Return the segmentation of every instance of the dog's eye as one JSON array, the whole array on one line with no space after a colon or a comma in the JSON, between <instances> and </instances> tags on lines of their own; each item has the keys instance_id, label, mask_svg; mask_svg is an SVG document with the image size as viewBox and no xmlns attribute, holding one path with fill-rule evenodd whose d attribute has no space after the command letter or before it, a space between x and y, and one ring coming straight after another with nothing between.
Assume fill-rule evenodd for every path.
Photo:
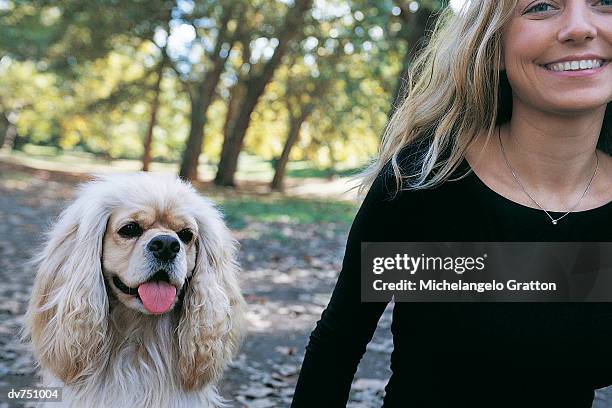
<instances>
[{"instance_id":1,"label":"dog's eye","mask_svg":"<svg viewBox=\"0 0 612 408\"><path fill-rule=\"evenodd\" d=\"M127 224L121 228L118 232L120 235L126 238L131 238L140 236L143 232L143 230L140 226L140 225L134 222L130 222L132 223Z\"/></svg>"},{"instance_id":2,"label":"dog's eye","mask_svg":"<svg viewBox=\"0 0 612 408\"><path fill-rule=\"evenodd\" d=\"M177 233L178 237L185 243L189 243L192 239L193 238L193 234L191 230L187 229L183 229Z\"/></svg>"}]
</instances>

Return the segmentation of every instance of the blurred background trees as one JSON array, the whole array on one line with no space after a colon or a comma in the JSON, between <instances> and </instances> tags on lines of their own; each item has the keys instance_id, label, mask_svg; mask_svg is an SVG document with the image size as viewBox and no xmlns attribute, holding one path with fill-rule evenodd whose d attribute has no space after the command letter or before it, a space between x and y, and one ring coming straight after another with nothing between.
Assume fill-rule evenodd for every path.
<instances>
[{"instance_id":1,"label":"blurred background trees","mask_svg":"<svg viewBox=\"0 0 612 408\"><path fill-rule=\"evenodd\" d=\"M359 169L375 154L386 122L403 95L406 70L433 28L439 11L448 4L448 0L341 0L125 0L18 0L0 0L0 145L5 152L30 146L45 146L58 154L69 151L87 152L104 160L139 159L146 171L153 161L175 163L178 175L195 181L203 164L215 165L214 183L233 187L242 157L255 157L271 165L270 188L281 191L289 163L303 161L310 169Z\"/></svg>"}]
</instances>

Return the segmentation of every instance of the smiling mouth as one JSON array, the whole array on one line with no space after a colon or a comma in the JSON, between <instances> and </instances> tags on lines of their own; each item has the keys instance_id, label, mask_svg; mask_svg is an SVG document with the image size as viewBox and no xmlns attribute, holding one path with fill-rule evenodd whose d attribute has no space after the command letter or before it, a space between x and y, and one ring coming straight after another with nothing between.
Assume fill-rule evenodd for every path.
<instances>
[{"instance_id":1,"label":"smiling mouth","mask_svg":"<svg viewBox=\"0 0 612 408\"><path fill-rule=\"evenodd\" d=\"M609 64L611 60L600 60L602 61L600 66L599 67L595 67L580 69L576 69L564 70L558 71L550 68L546 65L553 65L551 64L547 64L541 65L543 64L536 64L540 67L548 71L555 72L576 72L592 70L601 68Z\"/></svg>"}]
</instances>

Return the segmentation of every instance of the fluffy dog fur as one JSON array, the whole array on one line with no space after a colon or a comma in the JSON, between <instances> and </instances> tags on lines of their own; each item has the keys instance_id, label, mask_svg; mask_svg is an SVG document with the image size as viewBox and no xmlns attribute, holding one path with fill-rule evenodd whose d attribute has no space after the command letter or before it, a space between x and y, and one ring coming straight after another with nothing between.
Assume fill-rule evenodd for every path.
<instances>
[{"instance_id":1,"label":"fluffy dog fur","mask_svg":"<svg viewBox=\"0 0 612 408\"><path fill-rule=\"evenodd\" d=\"M219 212L210 201L198 195L190 185L172 176L132 173L99 176L81 187L76 201L65 210L49 233L45 247L33 262L38 268L22 336L31 342L46 386L63 386L63 407L213 407L224 404L214 386L237 351L244 334L244 317L245 303L240 291L237 278L239 267L236 261L237 242L233 239ZM139 296L122 292L114 281L113 275L127 286L136 288L161 269L167 273L169 283L176 287L176 295L171 309L164 313L150 313L144 308ZM158 263L148 252L150 240L162 234L172 236L181 243L173 262ZM141 235L127 238L117 231L130 222L142 227ZM183 230L193 233L191 241L179 239Z\"/></svg>"}]
</instances>

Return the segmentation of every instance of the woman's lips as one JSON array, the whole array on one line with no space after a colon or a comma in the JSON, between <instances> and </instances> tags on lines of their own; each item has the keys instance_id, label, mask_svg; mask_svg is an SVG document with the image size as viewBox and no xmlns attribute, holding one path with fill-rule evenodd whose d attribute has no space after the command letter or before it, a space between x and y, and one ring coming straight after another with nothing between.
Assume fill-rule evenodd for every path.
<instances>
[{"instance_id":1,"label":"woman's lips","mask_svg":"<svg viewBox=\"0 0 612 408\"><path fill-rule=\"evenodd\" d=\"M579 77L592 76L597 74L601 72L609 66L610 60L605 60L603 64L600 67L580 70L556 71L551 70L542 65L537 64L541 68L548 73L555 76L560 77Z\"/></svg>"}]
</instances>

